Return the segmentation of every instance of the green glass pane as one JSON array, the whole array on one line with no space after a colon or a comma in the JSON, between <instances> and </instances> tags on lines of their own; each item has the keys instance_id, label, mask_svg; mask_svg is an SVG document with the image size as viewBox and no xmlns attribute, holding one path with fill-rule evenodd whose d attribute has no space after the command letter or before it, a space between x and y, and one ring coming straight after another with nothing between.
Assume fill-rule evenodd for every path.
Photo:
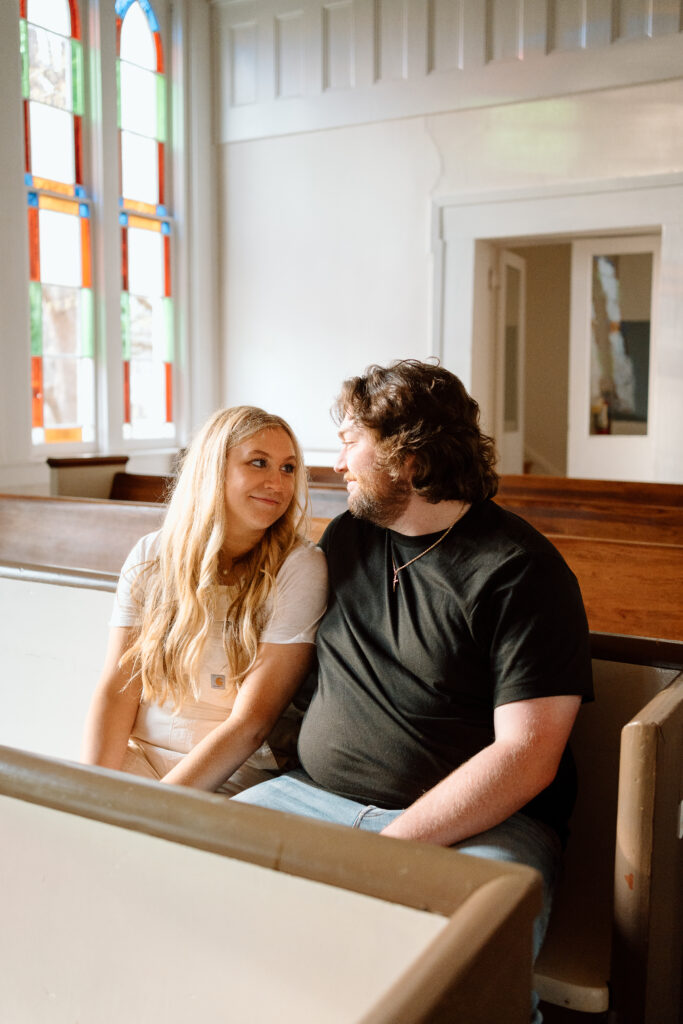
<instances>
[{"instance_id":1,"label":"green glass pane","mask_svg":"<svg viewBox=\"0 0 683 1024\"><path fill-rule=\"evenodd\" d=\"M30 282L29 287L30 318L31 356L42 356L42 288L40 282Z\"/></svg>"},{"instance_id":2,"label":"green glass pane","mask_svg":"<svg viewBox=\"0 0 683 1024\"><path fill-rule=\"evenodd\" d=\"M173 301L170 297L163 298L163 304L165 324L165 338L166 342L165 361L173 364L174 356L174 318Z\"/></svg>"},{"instance_id":3,"label":"green glass pane","mask_svg":"<svg viewBox=\"0 0 683 1024\"><path fill-rule=\"evenodd\" d=\"M72 54L72 76L73 114L78 115L83 115L83 61L82 46L80 42L76 40L71 40Z\"/></svg>"},{"instance_id":4,"label":"green glass pane","mask_svg":"<svg viewBox=\"0 0 683 1024\"><path fill-rule=\"evenodd\" d=\"M22 67L22 95L26 100L29 96L29 70L28 47L28 29L25 19L20 19L20 48Z\"/></svg>"},{"instance_id":5,"label":"green glass pane","mask_svg":"<svg viewBox=\"0 0 683 1024\"><path fill-rule=\"evenodd\" d=\"M166 142L166 87L164 75L157 73L156 80L157 104L157 139L162 142Z\"/></svg>"},{"instance_id":6,"label":"green glass pane","mask_svg":"<svg viewBox=\"0 0 683 1024\"><path fill-rule=\"evenodd\" d=\"M130 300L128 292L121 292L121 330L122 352L122 357L124 361L130 360L131 356L130 308Z\"/></svg>"},{"instance_id":7,"label":"green glass pane","mask_svg":"<svg viewBox=\"0 0 683 1024\"><path fill-rule=\"evenodd\" d=\"M93 294L91 289L83 288L80 295L81 305L80 313L81 315L81 356L91 359L94 358L94 334L93 330L94 320L94 309Z\"/></svg>"}]
</instances>

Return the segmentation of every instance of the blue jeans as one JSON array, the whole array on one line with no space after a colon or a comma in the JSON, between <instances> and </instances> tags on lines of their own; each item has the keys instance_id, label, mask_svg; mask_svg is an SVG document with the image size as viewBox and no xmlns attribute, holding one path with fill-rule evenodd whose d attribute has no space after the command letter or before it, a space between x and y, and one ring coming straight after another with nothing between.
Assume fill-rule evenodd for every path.
<instances>
[{"instance_id":1,"label":"blue jeans","mask_svg":"<svg viewBox=\"0 0 683 1024\"><path fill-rule=\"evenodd\" d=\"M543 880L543 909L533 925L533 958L538 955L547 929L553 894L560 866L562 852L559 840L552 829L521 813L516 813L497 826L454 845L454 849L466 854L492 859L526 864L538 870ZM300 768L250 788L231 798L238 801L374 832L379 832L401 814L402 810L391 810L363 804L335 794L320 787ZM536 1024L542 1019L537 1009L537 996L532 993L532 1019Z\"/></svg>"}]
</instances>

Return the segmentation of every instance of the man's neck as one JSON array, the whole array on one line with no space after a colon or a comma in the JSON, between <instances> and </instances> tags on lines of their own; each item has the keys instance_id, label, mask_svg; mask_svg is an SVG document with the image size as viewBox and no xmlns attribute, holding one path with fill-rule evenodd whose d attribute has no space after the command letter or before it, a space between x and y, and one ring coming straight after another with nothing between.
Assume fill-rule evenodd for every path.
<instances>
[{"instance_id":1,"label":"man's neck","mask_svg":"<svg viewBox=\"0 0 683 1024\"><path fill-rule=\"evenodd\" d=\"M464 515L470 507L469 503L456 500L452 501L443 501L432 504L417 495L413 495L405 509L389 526L390 530L409 536L419 536L437 532L448 528Z\"/></svg>"}]
</instances>

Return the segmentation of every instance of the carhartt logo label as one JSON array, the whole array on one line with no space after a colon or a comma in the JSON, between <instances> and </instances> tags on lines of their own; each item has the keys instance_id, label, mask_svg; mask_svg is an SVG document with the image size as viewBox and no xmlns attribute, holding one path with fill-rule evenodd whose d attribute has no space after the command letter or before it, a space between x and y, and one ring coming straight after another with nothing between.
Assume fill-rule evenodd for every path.
<instances>
[{"instance_id":1,"label":"carhartt logo label","mask_svg":"<svg viewBox=\"0 0 683 1024\"><path fill-rule=\"evenodd\" d=\"M226 681L224 675L211 674L211 687L217 689L225 689Z\"/></svg>"}]
</instances>

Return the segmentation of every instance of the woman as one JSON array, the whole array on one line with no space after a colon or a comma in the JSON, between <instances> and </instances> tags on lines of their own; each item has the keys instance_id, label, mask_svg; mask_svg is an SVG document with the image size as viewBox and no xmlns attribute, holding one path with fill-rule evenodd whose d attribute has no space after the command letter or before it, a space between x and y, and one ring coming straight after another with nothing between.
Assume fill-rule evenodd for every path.
<instances>
[{"instance_id":1,"label":"woman","mask_svg":"<svg viewBox=\"0 0 683 1024\"><path fill-rule=\"evenodd\" d=\"M313 663L315 632L326 602L327 572L323 553L303 539L307 486L300 448L289 426L281 419L251 406L218 411L205 425L186 454L161 531L142 537L127 559L120 576L105 663L86 722L82 761L172 783L232 794L265 779L284 765L266 741L278 721Z\"/></svg>"}]
</instances>

